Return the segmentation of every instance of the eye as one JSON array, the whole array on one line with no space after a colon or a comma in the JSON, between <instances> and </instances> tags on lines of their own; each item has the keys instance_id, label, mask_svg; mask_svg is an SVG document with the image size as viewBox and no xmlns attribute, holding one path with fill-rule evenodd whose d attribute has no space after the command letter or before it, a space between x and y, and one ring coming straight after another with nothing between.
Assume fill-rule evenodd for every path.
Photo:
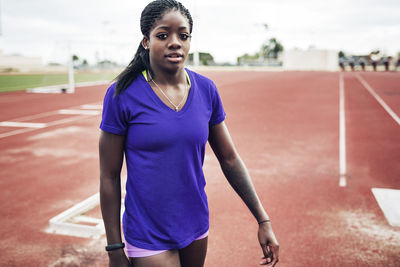
<instances>
[{"instance_id":1,"label":"eye","mask_svg":"<svg viewBox=\"0 0 400 267\"><path fill-rule=\"evenodd\" d=\"M182 40L187 40L192 36L186 33L183 33L179 35Z\"/></svg>"},{"instance_id":2,"label":"eye","mask_svg":"<svg viewBox=\"0 0 400 267\"><path fill-rule=\"evenodd\" d=\"M161 40L164 40L168 38L168 35L165 33L159 33L161 34L157 34L156 37Z\"/></svg>"}]
</instances>

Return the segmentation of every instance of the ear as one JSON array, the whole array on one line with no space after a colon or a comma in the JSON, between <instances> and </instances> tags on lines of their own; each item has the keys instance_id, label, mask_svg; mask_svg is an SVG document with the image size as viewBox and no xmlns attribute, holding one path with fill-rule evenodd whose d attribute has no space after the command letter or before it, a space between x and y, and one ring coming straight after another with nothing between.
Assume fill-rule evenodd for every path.
<instances>
[{"instance_id":1,"label":"ear","mask_svg":"<svg viewBox=\"0 0 400 267\"><path fill-rule=\"evenodd\" d=\"M147 50L149 49L149 39L145 36L143 36L142 42L141 42L143 47Z\"/></svg>"}]
</instances>

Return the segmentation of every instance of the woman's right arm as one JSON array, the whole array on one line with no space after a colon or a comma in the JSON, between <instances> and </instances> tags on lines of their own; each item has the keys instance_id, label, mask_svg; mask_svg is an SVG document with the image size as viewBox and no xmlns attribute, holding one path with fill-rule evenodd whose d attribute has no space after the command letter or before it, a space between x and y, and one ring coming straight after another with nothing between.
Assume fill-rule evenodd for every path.
<instances>
[{"instance_id":1,"label":"woman's right arm","mask_svg":"<svg viewBox=\"0 0 400 267\"><path fill-rule=\"evenodd\" d=\"M120 220L121 198L121 181L120 177L123 160L125 137L102 131L101 130L99 141L100 174L100 202L107 240L108 245L122 242ZM118 249L108 252L109 258L109 266L130 266L123 249Z\"/></svg>"}]
</instances>

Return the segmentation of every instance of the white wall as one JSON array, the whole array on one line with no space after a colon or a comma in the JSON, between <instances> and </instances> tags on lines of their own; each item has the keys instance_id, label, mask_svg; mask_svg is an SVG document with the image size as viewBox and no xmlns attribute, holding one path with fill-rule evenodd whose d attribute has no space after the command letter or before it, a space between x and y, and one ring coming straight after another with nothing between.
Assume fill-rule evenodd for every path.
<instances>
[{"instance_id":1,"label":"white wall","mask_svg":"<svg viewBox=\"0 0 400 267\"><path fill-rule=\"evenodd\" d=\"M296 49L288 50L283 52L283 69L288 70L309 70L332 71L337 71L339 67L338 64L338 52L333 50L320 50L310 48L312 49L304 50Z\"/></svg>"},{"instance_id":2,"label":"white wall","mask_svg":"<svg viewBox=\"0 0 400 267\"><path fill-rule=\"evenodd\" d=\"M41 69L43 67L42 60L40 57L27 57L19 55L4 55L0 49L0 70L3 69L7 69L11 68L13 69L17 69L21 71L25 71Z\"/></svg>"}]
</instances>

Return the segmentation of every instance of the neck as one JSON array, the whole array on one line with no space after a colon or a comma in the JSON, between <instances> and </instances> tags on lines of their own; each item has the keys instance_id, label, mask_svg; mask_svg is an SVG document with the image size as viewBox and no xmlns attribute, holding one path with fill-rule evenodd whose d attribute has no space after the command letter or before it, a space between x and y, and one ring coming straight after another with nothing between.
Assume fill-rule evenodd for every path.
<instances>
[{"instance_id":1,"label":"neck","mask_svg":"<svg viewBox=\"0 0 400 267\"><path fill-rule=\"evenodd\" d=\"M186 77L184 69L185 68L181 68L175 72L167 72L159 70L155 68L153 68L153 75L151 76L153 80L155 80L158 84L169 85L173 86L179 84L183 82L186 82Z\"/></svg>"}]
</instances>

